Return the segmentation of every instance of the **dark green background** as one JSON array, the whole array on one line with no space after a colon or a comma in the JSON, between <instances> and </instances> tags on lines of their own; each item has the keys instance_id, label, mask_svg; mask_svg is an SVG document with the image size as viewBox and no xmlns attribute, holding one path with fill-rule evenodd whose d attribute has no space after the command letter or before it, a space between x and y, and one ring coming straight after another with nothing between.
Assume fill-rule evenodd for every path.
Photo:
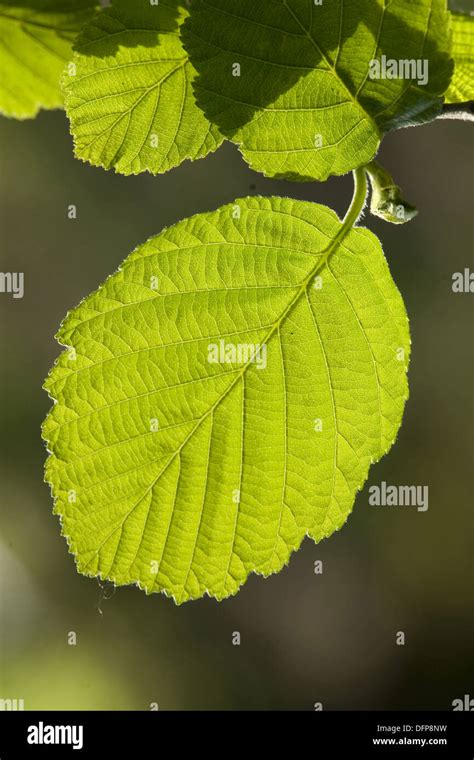
<instances>
[{"instance_id":1,"label":"dark green background","mask_svg":"<svg viewBox=\"0 0 474 760\"><path fill-rule=\"evenodd\" d=\"M161 709L311 708L320 700L326 709L451 708L452 700L474 691L472 586L473 294L452 294L451 275L473 265L472 179L473 125L448 120L388 135L380 156L421 212L417 220L404 227L394 227L370 218L365 221L381 238L394 277L404 297L411 320L414 354L410 370L411 395L400 435L390 454L371 470L370 483L429 485L430 503L426 514L409 507L369 507L367 486L358 496L353 514L339 533L316 547L309 539L281 573L267 580L253 575L237 596L220 604L208 598L179 607L158 594L148 598L136 588L119 589L105 600L96 581L78 575L54 516L48 487L43 484L44 451L39 427L51 403L40 387L59 349L52 338L66 312L99 285L138 243L180 219L252 193L288 195L323 202L343 214L351 196L351 177L304 185L265 180L248 169L235 148L228 144L208 159L184 165L165 176L122 177L74 160L65 115L56 111L25 124L1 119L1 271L24 271L26 291L23 301L1 294L1 480L2 674L0 698L24 698L26 708L145 709L157 701ZM78 220L67 220L67 205L77 204ZM395 646L396 631L405 631L406 646ZM232 631L241 632L241 647L231 646ZM313 574L316 559L324 560L323 576ZM68 631L77 632L77 646L67 646Z\"/></svg>"}]
</instances>

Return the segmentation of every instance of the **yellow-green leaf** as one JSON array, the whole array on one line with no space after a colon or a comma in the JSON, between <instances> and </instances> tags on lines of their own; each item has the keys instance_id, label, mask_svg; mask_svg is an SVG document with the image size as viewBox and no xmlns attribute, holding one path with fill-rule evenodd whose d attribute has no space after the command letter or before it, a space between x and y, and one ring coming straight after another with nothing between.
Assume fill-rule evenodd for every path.
<instances>
[{"instance_id":1,"label":"yellow-green leaf","mask_svg":"<svg viewBox=\"0 0 474 760\"><path fill-rule=\"evenodd\" d=\"M451 26L453 38L453 46L452 50L455 66L453 77L450 85L445 97L446 102L451 103L457 103L474 99L474 15L465 15L453 13L451 17Z\"/></svg>"},{"instance_id":2,"label":"yellow-green leaf","mask_svg":"<svg viewBox=\"0 0 474 760\"><path fill-rule=\"evenodd\" d=\"M223 140L217 127L210 124L195 102L192 85L196 74L180 41L180 27L188 15L187 5L179 0L163 0L157 5L145 0L116 0L112 6L101 11L83 31L78 40L72 68L64 74L63 90L77 157L104 168L113 168L123 174L135 174L145 171L157 174L176 166L186 159L200 158L217 149Z\"/></svg>"},{"instance_id":3,"label":"yellow-green leaf","mask_svg":"<svg viewBox=\"0 0 474 760\"><path fill-rule=\"evenodd\" d=\"M344 525L371 464L381 458L396 438L408 392L406 372L410 349L408 323L402 300L390 274L378 239L365 228L346 229L332 210L310 203L279 198L245 198L211 213L201 214L171 227L135 250L117 272L67 316L57 338L66 347L45 384L55 403L43 427L50 454L46 470L64 532L80 572L122 585L136 583L148 593L162 591L181 602L208 594L219 600L236 592L252 571L265 575L280 571L306 535L318 542Z\"/></svg>"},{"instance_id":4,"label":"yellow-green leaf","mask_svg":"<svg viewBox=\"0 0 474 760\"><path fill-rule=\"evenodd\" d=\"M41 108L50 109L62 107L63 103L59 81L64 65L71 55L73 41L83 25L93 15L96 4L93 0L16 0L0 3L0 113L19 119L33 118Z\"/></svg>"}]
</instances>

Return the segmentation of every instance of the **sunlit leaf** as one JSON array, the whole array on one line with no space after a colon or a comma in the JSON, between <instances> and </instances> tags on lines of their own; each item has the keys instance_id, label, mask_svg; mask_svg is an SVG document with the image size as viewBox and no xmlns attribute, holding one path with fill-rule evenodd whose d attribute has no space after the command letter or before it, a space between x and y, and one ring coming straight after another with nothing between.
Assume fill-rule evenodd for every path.
<instances>
[{"instance_id":1,"label":"sunlit leaf","mask_svg":"<svg viewBox=\"0 0 474 760\"><path fill-rule=\"evenodd\" d=\"M194 81L197 100L210 120L228 137L238 144L251 167L269 176L325 180L329 175L345 173L370 161L374 156L384 133L395 128L422 123L433 119L439 111L451 76L449 17L444 0L334 0L317 3L303 0L194 0L190 17L183 27L183 41L200 76Z\"/></svg>"},{"instance_id":2,"label":"sunlit leaf","mask_svg":"<svg viewBox=\"0 0 474 760\"><path fill-rule=\"evenodd\" d=\"M306 535L318 541L343 526L371 465L389 449L397 435L407 394L406 372L410 348L407 316L376 236L360 227L345 233L335 213L324 206L281 198L247 198L213 212L187 219L141 245L103 285L67 316L57 338L66 347L45 384L55 403L45 423L44 434L50 453L46 471L63 528L81 573L124 584L137 583L148 592L163 591L180 602L207 594L221 599L236 592L252 571L266 575L280 571Z\"/></svg>"},{"instance_id":3,"label":"sunlit leaf","mask_svg":"<svg viewBox=\"0 0 474 760\"><path fill-rule=\"evenodd\" d=\"M33 118L41 108L52 109L62 107L63 101L59 84L60 77L66 61L70 58L73 41L84 23L92 16L96 3L92 0L13 0L0 3L0 113L19 119Z\"/></svg>"},{"instance_id":4,"label":"sunlit leaf","mask_svg":"<svg viewBox=\"0 0 474 760\"><path fill-rule=\"evenodd\" d=\"M457 103L474 99L474 15L470 16L457 14L452 14L452 20L451 25L453 37L453 47L452 52L455 64L454 74L449 88L446 95L446 102L451 103Z\"/></svg>"},{"instance_id":5,"label":"sunlit leaf","mask_svg":"<svg viewBox=\"0 0 474 760\"><path fill-rule=\"evenodd\" d=\"M184 160L201 158L217 148L223 140L216 126L211 125L195 103L192 86L195 72L180 41L179 30L188 13L185 3L174 0L161 0L157 6L147 0L116 0L112 6L101 11L80 35L72 61L73 67L64 75L63 84L67 113L70 120L76 156L96 166L115 169L122 174L134 174L145 171L157 174L176 166Z\"/></svg>"}]
</instances>

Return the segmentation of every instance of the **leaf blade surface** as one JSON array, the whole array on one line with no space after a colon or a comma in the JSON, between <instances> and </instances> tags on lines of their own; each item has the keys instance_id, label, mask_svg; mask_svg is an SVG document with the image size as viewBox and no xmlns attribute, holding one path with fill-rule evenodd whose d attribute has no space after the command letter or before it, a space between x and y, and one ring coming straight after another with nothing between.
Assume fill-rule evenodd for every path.
<instances>
[{"instance_id":1,"label":"leaf blade surface","mask_svg":"<svg viewBox=\"0 0 474 760\"><path fill-rule=\"evenodd\" d=\"M163 0L157 5L152 5L146 0L117 0L113 6L102 10L84 30L79 37L73 59L76 69L74 76L63 75L63 90L77 157L92 164L127 175L147 171L155 174L167 171L187 159L201 158L218 148L223 139L216 127L210 124L195 102L192 89L195 72L180 41L179 28L189 13L179 0Z\"/></svg>"},{"instance_id":2,"label":"leaf blade surface","mask_svg":"<svg viewBox=\"0 0 474 760\"><path fill-rule=\"evenodd\" d=\"M252 571L267 575L280 570L307 534L318 541L343 525L371 464L386 452L396 437L407 395L406 372L410 343L406 314L377 239L367 229L355 229L342 239L341 223L332 210L313 204L278 198L247 198L209 214L202 214L175 225L135 250L117 273L66 318L57 339L70 348L61 355L45 386L56 402L43 427L50 454L46 470L67 537L81 572L114 580L118 584L137 583L148 592L163 591L180 602L207 594L220 599L235 593ZM209 360L221 340L228 347L252 347L247 355L225 354L218 363Z\"/></svg>"},{"instance_id":3,"label":"leaf blade surface","mask_svg":"<svg viewBox=\"0 0 474 760\"><path fill-rule=\"evenodd\" d=\"M306 180L324 180L332 174L342 174L368 163L374 156L384 133L395 128L422 123L431 119L439 112L452 70L450 56L449 17L444 0L392 0L335 1L317 6L305 0L197 0L183 29L184 43L199 74L195 82L196 99L210 120L217 124L222 132L237 143L251 167L267 176ZM397 61L396 78L387 78L387 66L380 68L380 78L372 78L371 60L382 64L383 59ZM427 63L427 81L423 83L422 61Z\"/></svg>"}]
</instances>

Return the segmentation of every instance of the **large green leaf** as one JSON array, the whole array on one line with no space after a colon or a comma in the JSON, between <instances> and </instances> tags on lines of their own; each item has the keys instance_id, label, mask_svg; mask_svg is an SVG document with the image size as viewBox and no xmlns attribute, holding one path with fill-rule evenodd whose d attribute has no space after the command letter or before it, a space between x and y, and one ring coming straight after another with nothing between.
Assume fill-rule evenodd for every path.
<instances>
[{"instance_id":1,"label":"large green leaf","mask_svg":"<svg viewBox=\"0 0 474 760\"><path fill-rule=\"evenodd\" d=\"M116 0L112 7L102 10L84 30L78 40L73 61L75 68L73 77L66 72L63 81L64 95L77 157L104 168L114 167L120 173L132 175L146 170L154 174L166 171L188 158L193 159L203 157L218 147L223 139L216 126L211 125L195 103L192 88L195 72L180 41L179 30L188 13L184 2L177 0L161 0L159 5L153 5L147 0Z\"/></svg>"},{"instance_id":2,"label":"large green leaf","mask_svg":"<svg viewBox=\"0 0 474 760\"><path fill-rule=\"evenodd\" d=\"M445 97L447 103L457 103L474 99L474 15L468 16L469 15L452 14L452 19L451 24L453 39L453 46L452 50L455 66L453 77L449 88Z\"/></svg>"},{"instance_id":3,"label":"large green leaf","mask_svg":"<svg viewBox=\"0 0 474 760\"><path fill-rule=\"evenodd\" d=\"M92 0L8 0L0 4L0 113L18 119L33 118L41 108L51 109L62 107L63 101L59 84L59 80L66 61L70 57L72 43L83 24L92 16L96 3Z\"/></svg>"},{"instance_id":4,"label":"large green leaf","mask_svg":"<svg viewBox=\"0 0 474 760\"><path fill-rule=\"evenodd\" d=\"M68 315L57 337L65 349L44 386L56 402L43 427L50 454L46 470L65 533L81 573L124 584L137 583L148 592L164 591L180 602L208 593L219 599L235 593L252 571L266 575L279 571L307 534L318 542L344 524L371 465L387 451L397 435L407 394L406 368L411 344L403 302L391 278L379 241L369 230L357 228L346 233L335 213L324 206L281 198L246 198L216 211L185 220L138 247L112 277ZM215 363L214 350L222 345L230 362Z\"/></svg>"},{"instance_id":5,"label":"large green leaf","mask_svg":"<svg viewBox=\"0 0 474 760\"><path fill-rule=\"evenodd\" d=\"M224 134L239 144L245 158L253 168L273 177L286 176L296 179L325 179L332 174L341 174L368 163L376 153L383 133L394 128L418 124L433 118L438 112L452 72L448 26L449 17L444 0L332 0L319 5L307 0L194 0L190 17L183 28L184 43L199 74L194 86L197 100L210 120L217 124ZM396 74L413 74L412 63L400 66L397 61L419 63L420 69L416 79L371 78L378 73L371 62L384 60L397 60Z\"/></svg>"}]
</instances>

